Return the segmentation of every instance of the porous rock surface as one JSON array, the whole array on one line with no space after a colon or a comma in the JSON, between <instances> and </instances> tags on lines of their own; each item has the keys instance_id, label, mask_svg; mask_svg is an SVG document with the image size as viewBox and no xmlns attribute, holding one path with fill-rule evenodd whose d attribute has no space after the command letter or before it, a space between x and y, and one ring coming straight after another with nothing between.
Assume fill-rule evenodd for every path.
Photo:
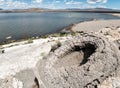
<instances>
[{"instance_id":1,"label":"porous rock surface","mask_svg":"<svg viewBox=\"0 0 120 88\"><path fill-rule=\"evenodd\" d=\"M30 66L11 75L11 74L8 75L3 78L0 78L0 88L119 88L120 86L120 65L119 67L120 61L120 52L119 45L120 47L120 42L119 38L116 38L117 40L112 41L104 36L103 36L99 34L91 34L83 33L79 35L68 39L66 40L68 41L61 43L63 44L59 47L55 48L55 50L51 50L51 51L46 57L42 59L42 58L36 61L37 64L31 68ZM35 61L33 57L33 59L31 58L34 64ZM48 48L47 46L48 50L50 50L51 49ZM42 50L43 52L43 47ZM26 64L29 65L31 64Z\"/></svg>"},{"instance_id":2,"label":"porous rock surface","mask_svg":"<svg viewBox=\"0 0 120 88\"><path fill-rule=\"evenodd\" d=\"M0 88L39 88L38 85L38 81L35 76L34 73L33 69L27 69L23 70L22 72L22 70L14 75L15 76L11 75L3 79L0 79Z\"/></svg>"},{"instance_id":3,"label":"porous rock surface","mask_svg":"<svg viewBox=\"0 0 120 88\"><path fill-rule=\"evenodd\" d=\"M102 36L100 36L92 34L82 34L84 35L77 36L72 38L67 41L60 47L53 52L49 52L51 53L45 58L39 61L37 65L36 66L37 70L37 74L36 76L39 82L39 87L42 88L98 88L98 86L104 82L107 78L114 76L118 76L119 70L119 62L120 64L119 58L120 60L119 53L120 55L119 50L117 46L115 46L115 44L111 42L107 39Z\"/></svg>"}]
</instances>

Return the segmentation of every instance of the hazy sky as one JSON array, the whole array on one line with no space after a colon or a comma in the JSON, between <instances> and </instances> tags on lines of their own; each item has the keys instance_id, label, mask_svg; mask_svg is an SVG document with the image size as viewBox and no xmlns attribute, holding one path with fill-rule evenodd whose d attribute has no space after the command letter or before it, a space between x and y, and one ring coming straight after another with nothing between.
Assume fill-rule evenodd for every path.
<instances>
[{"instance_id":1,"label":"hazy sky","mask_svg":"<svg viewBox=\"0 0 120 88\"><path fill-rule=\"evenodd\" d=\"M14 9L29 8L35 8L39 7L44 8L61 9L66 8L89 8L102 7L107 8L120 9L120 0L0 0L0 8L7 9Z\"/></svg>"}]
</instances>

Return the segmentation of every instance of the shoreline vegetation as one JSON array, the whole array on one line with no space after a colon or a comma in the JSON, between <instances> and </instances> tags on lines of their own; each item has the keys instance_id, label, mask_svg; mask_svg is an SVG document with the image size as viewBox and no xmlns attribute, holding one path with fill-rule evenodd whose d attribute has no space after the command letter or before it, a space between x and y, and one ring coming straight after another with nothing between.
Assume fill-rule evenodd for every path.
<instances>
[{"instance_id":1,"label":"shoreline vegetation","mask_svg":"<svg viewBox=\"0 0 120 88\"><path fill-rule=\"evenodd\" d=\"M61 30L61 31L50 34L43 35L39 36L33 37L24 38L16 40L12 39L9 39L5 41L1 42L0 43L1 46L7 44L18 42L26 41L38 39L44 38L43 39L51 37L61 37L69 35L73 35L74 37L75 33L91 32L96 32L103 28L105 28L109 27L113 29L118 28L120 27L120 20L97 20L93 19L95 20L81 22L79 23L69 25L66 27L62 29ZM118 16L120 17L120 14L113 14L111 15Z\"/></svg>"},{"instance_id":2,"label":"shoreline vegetation","mask_svg":"<svg viewBox=\"0 0 120 88\"><path fill-rule=\"evenodd\" d=\"M24 39L24 38L16 40L12 39L7 41L8 40L1 42L0 41L0 45L3 45L12 43L25 41L29 41L37 39L45 39L51 37L62 37L68 35L74 35L74 32L68 32L70 33L64 32L55 32L55 33L43 35L42 36L30 37Z\"/></svg>"}]
</instances>

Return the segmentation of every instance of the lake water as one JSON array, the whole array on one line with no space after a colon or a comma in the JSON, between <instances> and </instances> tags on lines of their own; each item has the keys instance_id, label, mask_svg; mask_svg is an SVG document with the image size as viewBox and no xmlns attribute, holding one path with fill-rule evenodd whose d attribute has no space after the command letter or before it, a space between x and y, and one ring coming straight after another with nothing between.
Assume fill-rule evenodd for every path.
<instances>
[{"instance_id":1,"label":"lake water","mask_svg":"<svg viewBox=\"0 0 120 88\"><path fill-rule=\"evenodd\" d=\"M50 33L56 32L67 26L71 24L94 19L120 19L119 17L116 17L109 14L99 13L85 13L69 12L49 12L45 13L0 13L0 42L6 41L6 37L11 36L13 40L14 39L21 39L27 37L31 37L43 35Z\"/></svg>"}]
</instances>

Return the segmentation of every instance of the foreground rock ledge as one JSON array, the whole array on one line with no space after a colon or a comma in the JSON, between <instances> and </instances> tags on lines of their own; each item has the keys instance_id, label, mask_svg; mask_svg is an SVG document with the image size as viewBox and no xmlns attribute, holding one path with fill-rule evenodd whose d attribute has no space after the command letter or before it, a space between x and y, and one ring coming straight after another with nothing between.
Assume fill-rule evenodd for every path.
<instances>
[{"instance_id":1,"label":"foreground rock ledge","mask_svg":"<svg viewBox=\"0 0 120 88\"><path fill-rule=\"evenodd\" d=\"M13 74L8 74L6 71L7 76L0 78L0 88L119 88L120 86L120 65L119 67L120 61L120 52L119 48L120 44L118 39L112 42L102 36L97 36L101 34L94 35L96 34L91 34L81 33L83 34L72 38L70 37L66 42L62 43L61 47L56 47L55 50L51 49L51 51L49 55L42 59L37 60L37 61L33 58L27 59L30 60L32 59L33 63L38 62L35 66L29 66L33 64L28 64L27 63L23 64L23 65L27 64L25 68L21 70L19 68L18 71ZM47 46L48 51L45 52L49 53L50 47ZM39 47L39 48L44 46L40 46L38 45L34 47ZM107 86L109 82L109 87L105 87ZM42 51L45 51L42 47ZM25 61L24 60L23 57L21 60ZM39 50L32 53L38 52Z\"/></svg>"},{"instance_id":2,"label":"foreground rock ledge","mask_svg":"<svg viewBox=\"0 0 120 88\"><path fill-rule=\"evenodd\" d=\"M40 60L36 67L37 68L36 77L39 82L39 88L98 88L98 84L99 85L105 80L110 77L117 76L119 72L119 62L120 64L119 57L119 50L113 43L109 42L106 38L96 35L84 34L85 35L74 37L67 41L60 47L53 52L50 52L50 53L47 57L42 60Z\"/></svg>"}]
</instances>

